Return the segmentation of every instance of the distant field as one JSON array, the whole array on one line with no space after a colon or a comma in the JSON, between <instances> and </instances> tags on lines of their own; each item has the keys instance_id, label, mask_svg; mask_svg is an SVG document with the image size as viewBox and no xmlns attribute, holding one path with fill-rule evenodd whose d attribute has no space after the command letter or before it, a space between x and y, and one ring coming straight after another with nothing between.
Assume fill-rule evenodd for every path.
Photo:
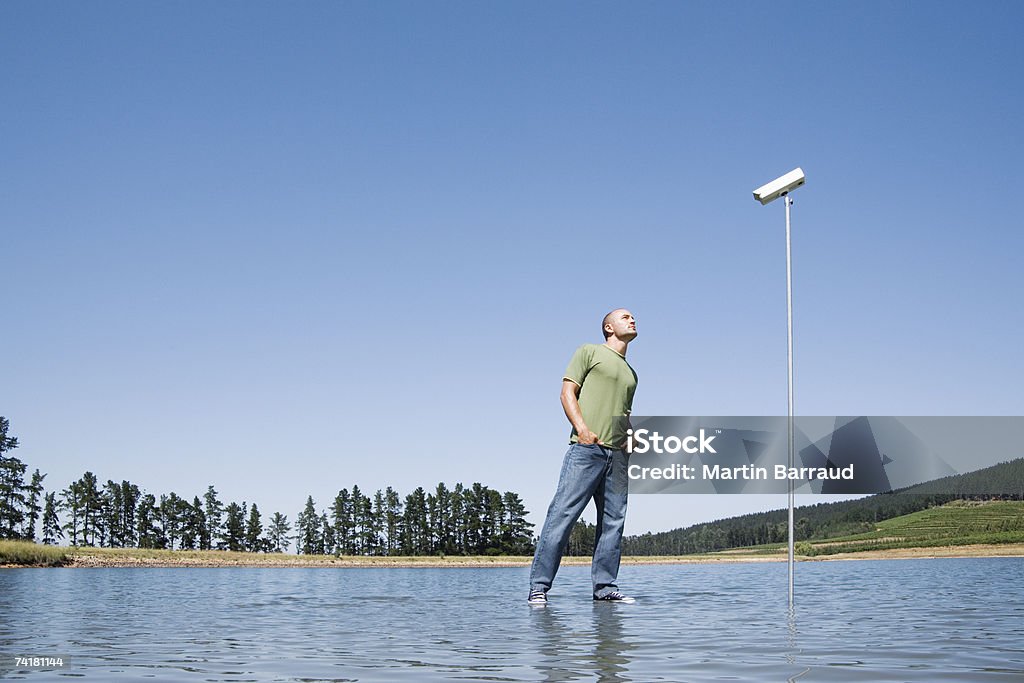
<instances>
[{"instance_id":1,"label":"distant field","mask_svg":"<svg viewBox=\"0 0 1024 683\"><path fill-rule=\"evenodd\" d=\"M874 531L855 535L798 543L797 554L812 556L886 549L1020 543L1024 542L1024 501L955 501L949 504L878 522Z\"/></svg>"}]
</instances>

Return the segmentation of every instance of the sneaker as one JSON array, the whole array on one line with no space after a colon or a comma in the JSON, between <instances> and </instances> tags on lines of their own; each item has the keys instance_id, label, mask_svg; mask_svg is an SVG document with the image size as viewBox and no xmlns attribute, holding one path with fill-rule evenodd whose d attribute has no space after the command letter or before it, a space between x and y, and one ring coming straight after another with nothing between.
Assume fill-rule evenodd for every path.
<instances>
[{"instance_id":1,"label":"sneaker","mask_svg":"<svg viewBox=\"0 0 1024 683\"><path fill-rule=\"evenodd\" d=\"M634 603L635 599L627 596L617 591L614 591L599 597L594 595L594 601L600 601L624 603Z\"/></svg>"},{"instance_id":2,"label":"sneaker","mask_svg":"<svg viewBox=\"0 0 1024 683\"><path fill-rule=\"evenodd\" d=\"M531 589L528 599L528 603L532 605L546 605L548 601L545 593L543 590L535 589Z\"/></svg>"}]
</instances>

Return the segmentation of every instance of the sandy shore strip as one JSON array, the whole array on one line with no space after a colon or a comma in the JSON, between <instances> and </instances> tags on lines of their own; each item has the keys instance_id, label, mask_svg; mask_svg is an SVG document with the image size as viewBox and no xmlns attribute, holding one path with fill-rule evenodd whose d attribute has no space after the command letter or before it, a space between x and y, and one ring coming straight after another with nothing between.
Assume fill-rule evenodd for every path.
<instances>
[{"instance_id":1,"label":"sandy shore strip","mask_svg":"<svg viewBox=\"0 0 1024 683\"><path fill-rule=\"evenodd\" d=\"M168 551L144 555L79 549L71 554L72 562L67 566L77 568L104 567L136 568L141 567L167 568L182 567L265 567L269 568L298 567L350 568L387 567L477 568L486 567L522 567L530 565L531 557L390 557L271 555L211 552L195 553ZM1024 557L1024 543L1016 544L950 546L862 551L810 557L798 557L798 561L829 561L993 557ZM622 565L675 564L716 564L786 562L785 549L775 554L743 554L735 552L693 556L636 556L622 558ZM565 557L562 565L589 565L591 557Z\"/></svg>"},{"instance_id":2,"label":"sandy shore strip","mask_svg":"<svg viewBox=\"0 0 1024 683\"><path fill-rule=\"evenodd\" d=\"M298 556L293 560L267 559L258 557L242 560L232 559L186 558L108 557L90 555L74 555L70 568L106 567L254 567L277 568L289 567L336 568L476 568L499 567L528 567L533 558L521 557L481 558L477 557L369 558L350 557L315 559ZM623 558L621 565L688 564L723 564L772 562L785 561L785 557L763 556L702 557L639 557ZM591 557L572 557L563 559L562 566L590 565Z\"/></svg>"}]
</instances>

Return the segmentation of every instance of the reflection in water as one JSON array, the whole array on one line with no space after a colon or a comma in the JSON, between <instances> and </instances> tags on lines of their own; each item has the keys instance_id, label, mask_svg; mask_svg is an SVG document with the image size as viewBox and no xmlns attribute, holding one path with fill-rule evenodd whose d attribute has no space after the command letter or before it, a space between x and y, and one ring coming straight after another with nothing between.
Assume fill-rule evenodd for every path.
<instances>
[{"instance_id":1,"label":"reflection in water","mask_svg":"<svg viewBox=\"0 0 1024 683\"><path fill-rule=\"evenodd\" d=\"M593 615L596 639L595 658L598 664L598 681L610 683L617 683L631 680L624 676L629 660L626 654L635 647L624 635L622 609L632 609L633 606L599 602L593 602Z\"/></svg>"},{"instance_id":2,"label":"reflection in water","mask_svg":"<svg viewBox=\"0 0 1024 683\"><path fill-rule=\"evenodd\" d=\"M538 658L535 667L542 676L542 681L556 683L578 680L586 675L578 669L578 663L573 660L572 654L575 648L576 635L569 628L566 620L558 616L553 607L549 605L531 608L531 620L538 628L540 633Z\"/></svg>"},{"instance_id":3,"label":"reflection in water","mask_svg":"<svg viewBox=\"0 0 1024 683\"><path fill-rule=\"evenodd\" d=\"M606 683L624 683L633 680L626 675L629 660L626 654L635 647L624 635L622 610L628 610L632 606L591 601L590 622L583 621L586 604L575 604L557 609L550 605L531 609L531 620L538 629L541 644L535 668L546 682L563 682L583 679L600 681ZM560 614L559 609L578 610L578 615Z\"/></svg>"},{"instance_id":4,"label":"reflection in water","mask_svg":"<svg viewBox=\"0 0 1024 683\"><path fill-rule=\"evenodd\" d=\"M796 610L795 606L790 606L787 610L787 640L786 661L787 665L797 666L800 660L800 651L798 643L798 633ZM804 667L803 670L796 674L787 678L787 683L793 683L812 670L808 667Z\"/></svg>"}]
</instances>

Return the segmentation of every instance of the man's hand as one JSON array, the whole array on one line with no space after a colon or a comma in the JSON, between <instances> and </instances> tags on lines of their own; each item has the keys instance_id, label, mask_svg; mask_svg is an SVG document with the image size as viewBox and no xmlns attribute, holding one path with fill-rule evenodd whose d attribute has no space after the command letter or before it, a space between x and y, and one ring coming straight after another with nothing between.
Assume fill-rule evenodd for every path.
<instances>
[{"instance_id":1,"label":"man's hand","mask_svg":"<svg viewBox=\"0 0 1024 683\"><path fill-rule=\"evenodd\" d=\"M598 436L587 428L582 431L577 433L578 442L583 445L599 444Z\"/></svg>"}]
</instances>

